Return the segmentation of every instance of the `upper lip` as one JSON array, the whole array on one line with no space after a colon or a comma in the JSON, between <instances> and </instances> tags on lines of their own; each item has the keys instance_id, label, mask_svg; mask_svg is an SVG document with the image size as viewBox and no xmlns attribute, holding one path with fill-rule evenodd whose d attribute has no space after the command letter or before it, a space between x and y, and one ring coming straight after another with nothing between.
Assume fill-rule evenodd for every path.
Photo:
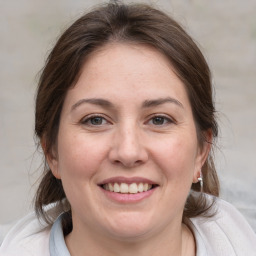
<instances>
[{"instance_id":1,"label":"upper lip","mask_svg":"<svg viewBox=\"0 0 256 256\"><path fill-rule=\"evenodd\" d=\"M128 184L137 183L145 183L154 185L158 185L157 183L149 179L141 177L128 177L116 176L118 177L113 177L105 179L99 183L97 184L99 185L103 185L109 183L124 183Z\"/></svg>"}]
</instances>

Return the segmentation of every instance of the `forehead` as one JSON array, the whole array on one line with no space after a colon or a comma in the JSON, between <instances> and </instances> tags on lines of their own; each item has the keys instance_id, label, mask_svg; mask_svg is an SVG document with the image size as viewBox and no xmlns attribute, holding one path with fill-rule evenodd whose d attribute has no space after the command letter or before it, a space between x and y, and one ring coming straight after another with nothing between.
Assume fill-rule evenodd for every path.
<instances>
[{"instance_id":1,"label":"forehead","mask_svg":"<svg viewBox=\"0 0 256 256\"><path fill-rule=\"evenodd\" d=\"M109 43L98 49L92 53L84 64L82 71L87 75L90 71L90 74L98 74L99 71L101 75L106 75L110 72L119 72L119 75L150 75L150 74L154 68L160 75L160 70L164 71L170 76L174 71L172 66L170 62L166 56L154 48L150 46L142 44L132 43ZM87 73L85 72L89 69L91 70ZM161 75L163 75L163 71Z\"/></svg>"},{"instance_id":2,"label":"forehead","mask_svg":"<svg viewBox=\"0 0 256 256\"><path fill-rule=\"evenodd\" d=\"M149 99L153 97L160 98L164 98L169 96L178 98L178 100L188 103L187 95L183 84L176 74L170 62L167 57L152 47L144 45L121 43L109 43L91 54L84 64L82 68L80 76L76 84L68 93L67 98L79 98L83 95L97 98L111 97L111 100L122 97L134 100L139 97L140 98Z\"/></svg>"}]
</instances>

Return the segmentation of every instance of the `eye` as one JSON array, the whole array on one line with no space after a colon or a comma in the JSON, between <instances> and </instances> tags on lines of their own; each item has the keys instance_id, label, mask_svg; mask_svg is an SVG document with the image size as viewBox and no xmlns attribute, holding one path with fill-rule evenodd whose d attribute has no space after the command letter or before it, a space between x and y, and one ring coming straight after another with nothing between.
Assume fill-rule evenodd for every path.
<instances>
[{"instance_id":1,"label":"eye","mask_svg":"<svg viewBox=\"0 0 256 256\"><path fill-rule=\"evenodd\" d=\"M100 126L108 123L106 119L104 117L100 116L88 116L90 117L86 117L81 121L83 125L96 126Z\"/></svg>"},{"instance_id":2,"label":"eye","mask_svg":"<svg viewBox=\"0 0 256 256\"><path fill-rule=\"evenodd\" d=\"M149 122L151 124L156 126L160 126L171 123L175 123L174 122L172 119L165 116L162 116L158 115L160 116L155 116L150 119Z\"/></svg>"}]
</instances>

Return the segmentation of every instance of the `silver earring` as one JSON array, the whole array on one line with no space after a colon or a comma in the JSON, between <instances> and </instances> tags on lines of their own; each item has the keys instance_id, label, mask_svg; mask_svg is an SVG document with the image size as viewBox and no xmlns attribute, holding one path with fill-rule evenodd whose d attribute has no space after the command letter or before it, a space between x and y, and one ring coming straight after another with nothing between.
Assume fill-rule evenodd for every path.
<instances>
[{"instance_id":1,"label":"silver earring","mask_svg":"<svg viewBox=\"0 0 256 256\"><path fill-rule=\"evenodd\" d=\"M198 178L198 182L200 182L200 191L203 192L203 179L202 172L200 172L200 177Z\"/></svg>"}]
</instances>

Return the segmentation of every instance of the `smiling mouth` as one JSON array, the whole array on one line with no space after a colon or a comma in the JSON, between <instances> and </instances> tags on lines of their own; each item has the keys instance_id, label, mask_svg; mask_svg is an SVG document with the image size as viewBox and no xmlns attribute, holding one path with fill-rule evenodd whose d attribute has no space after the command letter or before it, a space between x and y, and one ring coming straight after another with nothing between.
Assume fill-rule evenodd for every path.
<instances>
[{"instance_id":1,"label":"smiling mouth","mask_svg":"<svg viewBox=\"0 0 256 256\"><path fill-rule=\"evenodd\" d=\"M125 183L108 183L100 185L100 187L107 191L124 194L134 194L146 192L155 188L159 185L155 184L143 183L139 182L141 183L133 183L129 184Z\"/></svg>"}]
</instances>

